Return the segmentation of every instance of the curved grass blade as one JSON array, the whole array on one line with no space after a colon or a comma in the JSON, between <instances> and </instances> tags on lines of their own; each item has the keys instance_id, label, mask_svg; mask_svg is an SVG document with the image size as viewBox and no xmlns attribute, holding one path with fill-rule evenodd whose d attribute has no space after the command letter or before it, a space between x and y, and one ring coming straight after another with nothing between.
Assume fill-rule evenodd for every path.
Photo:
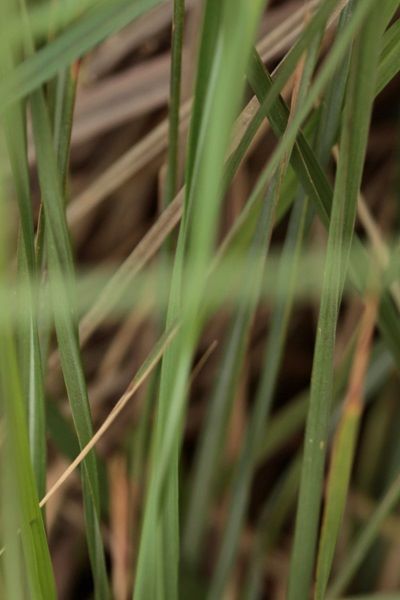
<instances>
[{"instance_id":1,"label":"curved grass blade","mask_svg":"<svg viewBox=\"0 0 400 600\"><path fill-rule=\"evenodd\" d=\"M57 160L59 179L65 200L67 196L67 187L69 160L73 115L75 103L79 64L75 63L72 67L60 72L54 81L49 84L48 96L48 105L52 116L53 144ZM45 218L43 204L40 204L35 243L36 249L36 262L39 269L46 273L46 251ZM51 333L50 320L41 324L40 330L42 351L47 357ZM48 293L47 280L41 291L42 297Z\"/></svg>"},{"instance_id":2,"label":"curved grass blade","mask_svg":"<svg viewBox=\"0 0 400 600\"><path fill-rule=\"evenodd\" d=\"M56 5L50 1L43 2L38 4L32 3L29 7L29 18L31 25L32 38L40 40L46 39L49 33L49 24L51 24L51 29L53 37L61 30L81 16L82 12L98 5L101 0L70 0L62 5ZM14 39L17 44L21 42L23 37L23 33L20 26L20 21L18 17L14 15L14 17L9 18L6 25L2 23L2 27L0 27L0 36L4 33L8 34Z\"/></svg>"}]
</instances>

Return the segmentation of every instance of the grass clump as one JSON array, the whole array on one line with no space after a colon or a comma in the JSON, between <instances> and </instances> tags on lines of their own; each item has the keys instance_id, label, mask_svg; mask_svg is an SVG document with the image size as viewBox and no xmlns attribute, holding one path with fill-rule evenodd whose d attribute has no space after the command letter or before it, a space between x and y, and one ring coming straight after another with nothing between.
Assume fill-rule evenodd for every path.
<instances>
[{"instance_id":1,"label":"grass clump","mask_svg":"<svg viewBox=\"0 0 400 600\"><path fill-rule=\"evenodd\" d=\"M296 600L350 597L383 598L400 595L397 564L400 449L395 424L400 415L396 400L400 354L398 209L397 204L398 115L395 106L400 66L399 2L395 0L254 1L242 0L122 0L57 3L4 0L1 8L0 65L0 241L1 515L0 595L5 598L173 599L178 598L286 598Z\"/></svg>"}]
</instances>

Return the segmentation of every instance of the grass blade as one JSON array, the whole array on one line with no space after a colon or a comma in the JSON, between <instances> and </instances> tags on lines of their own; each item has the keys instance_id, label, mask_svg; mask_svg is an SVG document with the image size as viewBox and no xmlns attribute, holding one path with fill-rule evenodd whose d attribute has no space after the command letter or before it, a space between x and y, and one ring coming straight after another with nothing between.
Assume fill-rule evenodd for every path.
<instances>
[{"instance_id":1,"label":"grass blade","mask_svg":"<svg viewBox=\"0 0 400 600\"><path fill-rule=\"evenodd\" d=\"M323 600L325 596L337 538L339 533L347 495L363 406L362 391L368 363L370 347L374 328L377 309L377 299L371 297L367 301L361 325L347 394L344 403L342 415L333 443L331 463L328 476L326 498L317 564L315 594L316 600Z\"/></svg>"},{"instance_id":2,"label":"grass blade","mask_svg":"<svg viewBox=\"0 0 400 600\"><path fill-rule=\"evenodd\" d=\"M21 241L18 253L19 275L26 286L28 298L24 298L22 313L24 317L18 329L19 362L21 371L23 392L27 402L27 408L30 448L38 495L42 495L45 491L46 463L44 388L42 362L39 341L37 315L37 299L29 283L37 276L34 240L34 226L31 201L29 174L26 145L24 107L21 102L5 113L4 128L7 144L7 148L14 180L20 216L21 230ZM1 43L2 51L2 70L8 74L15 67L9 38L5 35ZM2 6L2 18L9 19L13 8L5 2Z\"/></svg>"},{"instance_id":3,"label":"grass blade","mask_svg":"<svg viewBox=\"0 0 400 600\"><path fill-rule=\"evenodd\" d=\"M338 598L343 592L355 574L357 569L361 564L373 542L378 534L381 524L399 502L400 498L400 477L397 477L391 485L374 512L369 519L367 524L358 536L340 572L334 580L331 587L328 590L327 598Z\"/></svg>"},{"instance_id":4,"label":"grass blade","mask_svg":"<svg viewBox=\"0 0 400 600\"><path fill-rule=\"evenodd\" d=\"M11 103L27 95L54 76L61 70L75 61L108 36L118 31L133 20L160 3L161 0L137 0L133 3L127 0L115 0L110 3L108 1L102 0L95 10L90 11L55 39L22 63L2 82L2 88L0 98L0 113Z\"/></svg>"},{"instance_id":5,"label":"grass blade","mask_svg":"<svg viewBox=\"0 0 400 600\"><path fill-rule=\"evenodd\" d=\"M334 192L323 286L312 374L310 402L306 427L302 473L289 580L288 598L306 597L310 591L318 524L331 402L333 378L333 355L338 314L353 232L358 197L366 148L369 124L375 87L375 79L384 24L380 18L380 11L374 8L354 44L351 61L349 80L340 143L342 164L339 160ZM358 135L353 137L350 133L350 123L356 128Z\"/></svg>"},{"instance_id":6,"label":"grass blade","mask_svg":"<svg viewBox=\"0 0 400 600\"><path fill-rule=\"evenodd\" d=\"M309 198L314 202L318 214L323 224L328 227L333 195L332 190L315 156L303 134L299 132L297 136L297 141L291 157L291 164ZM400 336L400 325L395 307L387 292L382 293L378 324L379 322L379 327L396 361L400 366L400 347L398 343ZM255 55L250 65L249 76L251 84L260 101L266 106L268 102L268 93L272 88L272 82L271 78L264 68L259 58ZM270 109L267 116L275 133L280 137L284 134L288 120L289 111L283 100L279 99ZM365 255L365 265L361 270L359 265L351 265L351 279L357 289L363 293L367 284L364 274L369 270L365 267L368 263L367 253ZM362 254L365 250L359 240L355 237L353 249ZM262 175L262 182L269 178L271 164ZM292 123L295 132L298 127L296 116ZM284 151L285 147L280 147L279 153L276 158ZM361 4L363 9L366 4ZM354 32L354 22L352 28Z\"/></svg>"},{"instance_id":7,"label":"grass blade","mask_svg":"<svg viewBox=\"0 0 400 600\"><path fill-rule=\"evenodd\" d=\"M174 9L172 29L171 67L170 84L169 128L168 160L167 167L167 173L165 189L165 206L171 203L178 191L179 151L179 134L180 112L181 84L182 58L182 53L184 26L185 5L184 0L174 0Z\"/></svg>"},{"instance_id":8,"label":"grass blade","mask_svg":"<svg viewBox=\"0 0 400 600\"><path fill-rule=\"evenodd\" d=\"M13 484L8 491L5 491L7 502L15 503L16 510L11 508L12 526L18 518L18 525L20 529L29 591L32 597L52 599L56 597L52 568L42 515L38 503L38 498L30 458L28 436L26 425L26 413L24 408L14 342L10 318L4 324L0 338L1 346L0 376L2 396L1 410L5 425L5 437L2 449L2 458L7 461L4 484L11 478ZM0 267L2 280L7 281L5 263L6 255L4 229L1 234ZM1 305L2 314L10 315L10 307L6 299L2 296ZM0 210L4 219L6 215L3 193ZM15 556L16 551L15 540L11 540L11 555ZM12 531L8 528L8 534L17 538L17 530ZM18 591L16 582L10 584L14 591ZM16 498L11 494L16 491Z\"/></svg>"},{"instance_id":9,"label":"grass blade","mask_svg":"<svg viewBox=\"0 0 400 600\"><path fill-rule=\"evenodd\" d=\"M256 2L251 5L237 0L234 7L225 2L220 6L224 16L218 36L216 52L210 67L210 84L207 91L196 153L189 161L185 209L185 214L178 244L167 323L182 311L183 317L183 326L176 341L165 355L162 364L158 415L154 440L152 469L142 532L135 590L136 597L151 597L165 593L170 599L177 596L177 551L178 539L177 504L177 470L179 446L179 430L184 408L186 387L192 355L200 325L199 315L201 308L199 301L214 241L217 210L221 192L221 173L229 139L229 135L241 94L242 86L241 75L245 70L248 54L262 6L262 2ZM161 576L162 588L155 588L157 540L168 531L168 539L161 539L161 545L169 543L168 549L171 559L163 569L162 560L158 571ZM181 295L183 256L184 249L197 283ZM169 474L166 501L160 506L161 495L167 471ZM237 43L240 30L241 48ZM201 124L195 121L194 128Z\"/></svg>"},{"instance_id":10,"label":"grass blade","mask_svg":"<svg viewBox=\"0 0 400 600\"><path fill-rule=\"evenodd\" d=\"M274 211L278 194L278 178L277 176L266 195L253 242L248 253L248 279L245 284L253 290L251 296L234 317L219 374L210 402L210 406L199 447L194 470L194 475L185 530L184 551L185 558L191 568L197 567L201 548L210 500L213 494L218 466L218 459L221 455L225 432L240 373L247 340L252 319L259 295L259 282L264 266L264 253L267 255L273 223Z\"/></svg>"},{"instance_id":11,"label":"grass blade","mask_svg":"<svg viewBox=\"0 0 400 600\"><path fill-rule=\"evenodd\" d=\"M278 275L277 288L284 284L282 278L284 271L286 302L276 310L271 319L272 327L268 341L267 356L271 357L263 371L263 376L256 394L255 402L245 436L244 447L240 456L237 468L234 473L232 502L229 510L225 533L222 540L221 548L209 594L210 599L221 597L235 555L241 526L244 516L258 444L263 431L263 427L272 402L272 392L274 388L285 338L287 321L293 297L290 284L287 287L287 281L293 280L297 265L297 259L303 236L305 217L307 206L302 198L294 207L283 252L282 263L292 262L288 269L286 265ZM319 49L320 35L312 41L305 63L301 62L297 72L297 80L292 101L294 112L301 102L308 87ZM281 191L281 182L286 173L290 152L279 167L279 183L274 193L275 202ZM209 463L213 466L216 462L216 456L209 456ZM215 419L212 426L215 427Z\"/></svg>"},{"instance_id":12,"label":"grass blade","mask_svg":"<svg viewBox=\"0 0 400 600\"><path fill-rule=\"evenodd\" d=\"M378 75L377 88L378 92L381 92L398 73L400 69L400 27L398 19L389 29L384 36L384 42Z\"/></svg>"},{"instance_id":13,"label":"grass blade","mask_svg":"<svg viewBox=\"0 0 400 600\"><path fill-rule=\"evenodd\" d=\"M58 308L55 314L55 323L63 373L80 446L84 447L92 436L92 427L86 385L81 361L75 320L72 312L71 289L60 289L60 284L63 280L63 275L72 282L74 269L70 242L65 220L63 197L57 172L57 164L52 150L53 144L48 113L42 93L38 91L31 96L32 119L37 155L38 168L46 221L46 238L48 251L49 279L53 302ZM96 457L92 454L86 458L82 474L82 480L89 549L94 575L97 598L108 598L108 586L99 525L99 499Z\"/></svg>"}]
</instances>

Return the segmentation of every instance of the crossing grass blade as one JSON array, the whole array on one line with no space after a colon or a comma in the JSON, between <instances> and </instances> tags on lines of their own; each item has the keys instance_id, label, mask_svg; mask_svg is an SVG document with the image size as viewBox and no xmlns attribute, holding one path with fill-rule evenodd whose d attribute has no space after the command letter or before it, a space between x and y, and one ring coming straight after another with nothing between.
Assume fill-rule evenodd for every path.
<instances>
[{"instance_id":1,"label":"crossing grass blade","mask_svg":"<svg viewBox=\"0 0 400 600\"><path fill-rule=\"evenodd\" d=\"M301 132L297 132L297 141L291 156L291 164L308 196L315 204L316 210L323 224L328 227L332 201L332 189L315 156L309 144ZM388 293L384 292L382 296L378 321L379 327L397 364L400 364L400 348L398 342L400 338L400 324L397 318L397 312ZM265 106L269 105L269 93L272 89L272 80L255 53L251 62L248 75L251 84L260 101ZM272 128L278 137L283 136L287 125L289 112L284 102L281 98L271 106L267 114ZM361 270L358 266L350 266L351 279L357 289L363 294L366 286L365 275L368 270L365 266L369 260L365 252L365 265ZM356 236L353 242L354 248L362 254L366 251ZM271 163L262 176L262 180L266 180L270 175ZM292 123L292 128L296 131L299 127L295 117ZM277 159L286 147L281 146L276 156ZM336 62L332 60L333 64L328 66L334 68ZM343 56L340 51L338 60ZM367 4L362 4L363 9ZM351 31L355 29L353 24Z\"/></svg>"},{"instance_id":2,"label":"crossing grass blade","mask_svg":"<svg viewBox=\"0 0 400 600\"><path fill-rule=\"evenodd\" d=\"M122 290L121 281L128 283L142 266L144 260L141 251L144 242L151 238L158 228L156 223L129 258L122 265L85 318L81 330L81 335L85 340L112 308L116 301L114 290ZM299 152L304 155L305 165L295 157L296 169L301 172L297 176L323 212L323 217L326 224L331 200L328 190L329 186L320 170L319 165L309 152L301 132L298 139L299 148L295 147L294 155ZM240 142L227 161L224 178L224 189L230 183L247 150L265 117L265 104L263 104L244 132ZM242 237L243 243L250 238L257 219L257 213L261 208L261 195L255 195L248 202L223 246L230 244L236 238ZM324 106L335 106L324 118L324 126L319 129L326 132L330 131L329 140L335 133L335 123L339 115L340 102L336 101L346 79L346 68L343 64L340 70L342 87L332 84L329 88ZM290 206L295 194L296 178L291 175L283 185L285 191L277 208L277 221L280 221ZM271 110L270 117L276 132L280 137L283 133L288 113L278 102ZM254 68L254 84L261 100L265 100L265 92L271 88L272 83L266 79L262 70ZM169 209L162 216L163 223L169 212L172 218L172 223L162 235L166 237L180 219L180 197L178 193ZM289 71L272 93L272 99L276 97L287 78L293 72ZM309 44L309 30L304 30L304 44ZM192 131L193 131L197 113L202 109L195 107L194 111ZM387 308L388 316L391 312L391 322L395 323L389 301ZM345 26L347 19L345 14L340 25ZM296 63L292 61L292 70L294 70ZM214 13L211 21L216 24ZM327 100L331 94L334 101ZM386 326L386 330L390 332L390 327ZM195 140L195 132L191 135ZM392 344L394 353L396 347ZM350 11L346 9L347 16Z\"/></svg>"}]
</instances>

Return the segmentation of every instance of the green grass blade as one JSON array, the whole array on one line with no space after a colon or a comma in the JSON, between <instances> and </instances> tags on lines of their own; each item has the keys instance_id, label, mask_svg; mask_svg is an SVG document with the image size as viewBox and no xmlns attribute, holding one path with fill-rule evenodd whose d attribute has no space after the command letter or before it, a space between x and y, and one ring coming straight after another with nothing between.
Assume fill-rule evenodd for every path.
<instances>
[{"instance_id":1,"label":"green grass blade","mask_svg":"<svg viewBox=\"0 0 400 600\"><path fill-rule=\"evenodd\" d=\"M272 230L275 207L278 195L278 177L276 177L265 197L264 204L258 223L253 242L248 253L248 268L245 286L252 290L249 300L241 306L234 318L230 328L231 332L224 352L219 376L210 400L210 406L199 445L195 466L187 520L185 528L184 555L187 562L192 568L197 567L211 498L213 493L228 421L240 373L250 327L259 294L259 284L264 265L264 253L267 254Z\"/></svg>"},{"instance_id":2,"label":"green grass blade","mask_svg":"<svg viewBox=\"0 0 400 600\"><path fill-rule=\"evenodd\" d=\"M327 598L331 599L340 597L355 574L358 569L379 532L380 526L387 516L393 511L400 501L400 477L397 477L391 485L374 512L369 519L367 524L359 534L347 557L341 569L328 590Z\"/></svg>"},{"instance_id":3,"label":"green grass blade","mask_svg":"<svg viewBox=\"0 0 400 600\"><path fill-rule=\"evenodd\" d=\"M278 537L295 504L297 495L301 469L301 457L296 456L280 477L264 505L257 524L256 537L253 546L249 562L248 571L244 582L242 600L257 600L260 596L261 591L263 567L266 555L271 549Z\"/></svg>"},{"instance_id":4,"label":"green grass blade","mask_svg":"<svg viewBox=\"0 0 400 600\"><path fill-rule=\"evenodd\" d=\"M20 247L18 253L19 275L25 284L28 293L23 302L23 320L18 329L18 344L23 393L27 403L28 427L32 461L39 498L45 493L46 467L46 448L45 431L44 390L42 363L38 332L37 299L29 284L37 276L36 268L34 238L34 226L30 191L29 170L26 145L26 125L21 102L5 113L4 127L8 152L19 209L21 230ZM2 63L2 70L6 75L15 67L8 37L4 36L1 43ZM10 7L5 2L2 6L2 18L9 19L11 12Z\"/></svg>"},{"instance_id":5,"label":"green grass blade","mask_svg":"<svg viewBox=\"0 0 400 600\"><path fill-rule=\"evenodd\" d=\"M54 76L61 70L68 66L83 55L108 36L116 32L144 13L160 3L160 0L137 0L133 2L126 0L116 0L110 3L104 0L95 8L90 11L72 25L53 41L20 64L2 83L0 99L0 113L11 103L27 95Z\"/></svg>"},{"instance_id":6,"label":"green grass blade","mask_svg":"<svg viewBox=\"0 0 400 600\"><path fill-rule=\"evenodd\" d=\"M325 510L320 540L320 549L318 555L315 590L315 599L325 598L326 589L333 560L336 542L345 506L348 490L355 447L359 426L359 415L350 413L340 424L334 443L327 485L327 502Z\"/></svg>"},{"instance_id":7,"label":"green grass blade","mask_svg":"<svg viewBox=\"0 0 400 600\"><path fill-rule=\"evenodd\" d=\"M50 288L52 295L52 301L57 308L55 312L55 323L62 368L76 430L80 446L84 447L91 437L93 433L85 379L82 366L75 320L73 312L72 291L61 284L64 275L72 282L74 269L70 242L65 219L63 196L57 170L49 119L42 92L38 91L31 96L32 120L36 148L39 177L46 220L46 235L48 254ZM88 542L97 597L108 598L108 586L99 525L99 498L97 468L95 456L92 452L85 460L82 479Z\"/></svg>"},{"instance_id":8,"label":"green grass blade","mask_svg":"<svg viewBox=\"0 0 400 600\"><path fill-rule=\"evenodd\" d=\"M20 527L19 516L21 512L14 472L12 464L4 445L0 456L2 473L1 486L1 520L2 544L7 544L7 550L3 553L2 558L4 565L4 577L0 584L0 594L5 598L14 598L17 600L23 600L24 596L24 585L26 585L26 573L19 536L16 533Z\"/></svg>"},{"instance_id":9,"label":"green grass blade","mask_svg":"<svg viewBox=\"0 0 400 600\"><path fill-rule=\"evenodd\" d=\"M279 481L276 492L272 493L270 498L267 502L259 523L251 557L249 569L244 588L244 599L249 600L257 600L262 577L261 573L265 560L265 553L274 541L281 528L283 520L294 505L296 500L301 471L301 457L295 460L297 466L293 463ZM372 353L371 362L365 382L365 400L370 402L387 377L388 371L394 367L390 356L379 343ZM345 388L349 367L348 363L351 355L335 374L336 391L335 389L336 402L340 399ZM270 437L275 429L278 437L283 435L286 442L294 434L290 426L285 436L285 421L277 417L277 421L275 427L272 420L268 430L271 441L271 451L274 449L274 437ZM304 423L307 410L307 397L302 408L299 421ZM267 460L272 452L263 453L263 461ZM353 354L353 342L346 354ZM282 502L282 498L287 498L288 506ZM291 405L286 409L282 409L282 413L287 412ZM292 503L289 502L288 493L292 499Z\"/></svg>"},{"instance_id":10,"label":"green grass blade","mask_svg":"<svg viewBox=\"0 0 400 600\"><path fill-rule=\"evenodd\" d=\"M167 172L165 190L165 206L171 203L178 191L179 155L179 133L180 111L181 87L182 57L183 38L184 28L185 4L184 0L174 0L174 10L172 28L171 64L170 85L169 120L169 140L168 149Z\"/></svg>"},{"instance_id":11,"label":"green grass blade","mask_svg":"<svg viewBox=\"0 0 400 600\"><path fill-rule=\"evenodd\" d=\"M398 19L388 30L385 34L383 47L378 74L377 87L378 92L381 92L398 73L400 70L400 24Z\"/></svg>"},{"instance_id":12,"label":"green grass blade","mask_svg":"<svg viewBox=\"0 0 400 600\"><path fill-rule=\"evenodd\" d=\"M309 395L309 390L298 395L288 406L283 408L272 418L268 431L268 435L260 446L258 457L258 464L266 460L282 448L288 439L302 429L306 419ZM394 365L391 355L384 347L382 342L373 349L370 367L367 374L365 386L365 398L368 403L372 400L373 396L393 370ZM335 372L334 395L336 404L345 389L353 347L352 343L350 348L346 350L345 357Z\"/></svg>"},{"instance_id":13,"label":"green grass blade","mask_svg":"<svg viewBox=\"0 0 400 600\"><path fill-rule=\"evenodd\" d=\"M62 189L66 192L67 184L70 148L72 126L79 66L77 62L71 67L60 72L57 77L54 86L53 128L53 143L56 153Z\"/></svg>"},{"instance_id":14,"label":"green grass blade","mask_svg":"<svg viewBox=\"0 0 400 600\"><path fill-rule=\"evenodd\" d=\"M185 199L181 227L176 250L172 281L170 285L170 298L168 306L166 322L168 326L175 320L180 311L182 289L182 271L192 200L191 188L197 156L201 155L204 138L201 127L207 102L208 88L215 62L214 55L218 39L222 7L221 3L206 2L204 9L200 53L198 59L195 94L192 111L187 153ZM160 597L166 594L173 597L177 596L179 553L178 471L179 440L177 436L167 479L164 502L164 514L160 517L159 543L160 551L157 555L157 568L158 576L156 593ZM172 363L178 355L173 345L164 358L160 370L159 393L159 412L157 416L156 431L152 443L156 453L161 443L164 424L168 417L166 398L169 390L174 384L171 379ZM184 368L187 372L182 376L180 393L184 401L184 379L189 374L189 363ZM171 570L162 555L161 548L168 554L174 566Z\"/></svg>"},{"instance_id":15,"label":"green grass blade","mask_svg":"<svg viewBox=\"0 0 400 600\"><path fill-rule=\"evenodd\" d=\"M321 166L326 166L329 161L331 151L338 134L340 121L342 112L349 67L350 55L349 50L338 67L329 85L323 98L315 145L316 154L319 159ZM346 28L353 12L356 0L350 0L341 15L338 25L336 36L337 40Z\"/></svg>"},{"instance_id":16,"label":"green grass blade","mask_svg":"<svg viewBox=\"0 0 400 600\"><path fill-rule=\"evenodd\" d=\"M13 469L20 507L19 524L21 532L22 545L27 569L27 576L32 597L55 599L55 588L50 557L42 517L39 506L30 460L26 420L21 391L19 387L19 377L17 369L15 351L10 333L3 332L2 339L2 359L1 369L2 389L4 401L3 409L7 426L6 445L6 456ZM13 533L17 537L17 530Z\"/></svg>"},{"instance_id":17,"label":"green grass blade","mask_svg":"<svg viewBox=\"0 0 400 600\"><path fill-rule=\"evenodd\" d=\"M297 142L291 156L291 164L309 198L314 202L318 214L323 224L328 228L333 195L332 190L309 144L301 132L297 136ZM378 323L387 345L396 361L400 366L400 346L398 342L400 338L400 325L397 315L397 311L388 292L383 292L382 296ZM255 55L250 65L249 74L250 82L259 99L264 105L268 105L268 94L273 86L271 78L263 66L259 58ZM270 109L267 116L276 135L280 137L284 135L288 119L289 111L281 97ZM369 260L365 251L364 267L360 270L360 265L351 265L351 279L358 290L363 294L366 286L365 275L368 271L367 265ZM356 238L354 242L354 249L358 253L364 251L361 242ZM261 182L267 180L270 175L271 164L262 175ZM286 146L282 146L276 156L276 160L282 154ZM292 123L292 127L296 120L296 116ZM367 5L362 4L362 9Z\"/></svg>"},{"instance_id":18,"label":"green grass blade","mask_svg":"<svg viewBox=\"0 0 400 600\"><path fill-rule=\"evenodd\" d=\"M295 148L294 157L296 168L303 185L311 196L320 206L325 221L327 224L331 201L331 192L328 184L300 134L299 139L299 148ZM262 122L265 109L265 93L273 84L266 86L262 70L257 72L253 81L260 99L263 104L246 130L237 148L230 157L227 164L224 179L224 187L228 186L234 175L246 151L258 130ZM122 293L121 278L128 284L131 278L135 276L137 270L126 264L115 276L91 310L91 318L98 324L112 307L116 300L112 291L119 288ZM250 220L255 224L257 218L256 214L261 208L262 196L255 196L253 201L248 202L237 222L232 233L229 237L236 237L241 228L246 229L246 223ZM276 103L271 110L271 122L277 134L282 136L287 120L288 110ZM195 105L192 122L192 131L191 138L196 139L197 133L196 124L200 117L195 118L197 113L201 114L204 101L197 103L201 106ZM272 100L268 100L268 105L276 98L281 88L282 82L286 82L296 65L296 61L292 61L292 70L281 81L280 85L272 90ZM291 203L290 194L286 192L283 197L288 199L288 204L284 206L279 205L277 211L277 217L279 221ZM335 136L335 128L331 126L336 120L333 116L335 112L333 109L324 121L329 121L329 127ZM329 94L336 98L335 92L340 88L331 85ZM202 70L205 74L201 79L202 86L209 70L203 65ZM304 43L309 44L309 34L307 29L304 33ZM210 13L214 16L210 20L214 28L216 21L215 13ZM210 10L216 10L216 4L212 3ZM345 82L344 71L342 67L342 78ZM300 149L304 157L298 156ZM292 188L294 198L295 184ZM292 177L290 186L295 181ZM389 303L388 309L392 310ZM203 97L199 91L199 97ZM176 197L174 204L178 201ZM250 226L248 233L252 230ZM336 107L341 103L337 102Z\"/></svg>"},{"instance_id":19,"label":"green grass blade","mask_svg":"<svg viewBox=\"0 0 400 600\"><path fill-rule=\"evenodd\" d=\"M184 409L186 389L192 355L200 327L200 299L216 233L216 219L221 193L221 174L231 129L243 88L242 78L262 5L261 1L250 4L238 0L233 4L224 2L221 9L224 15L217 41L217 50L211 64L210 79L201 120L198 149L193 159L193 169L187 184L186 208L177 251L167 323L174 319L177 314L183 314L183 325L177 339L165 355L162 365L158 414L155 435L154 456L142 532L135 590L135 596L141 598L159 596L164 592L170 599L177 596L177 537L178 525L176 517L177 463L179 449L180 425ZM155 588L156 547L160 531L164 536L167 530L171 536L166 541L172 544L170 560L163 570L162 560L158 573L168 571L162 590ZM185 289L181 298L181 274L183 263L183 250L187 250L187 259L196 283L189 289ZM161 497L167 472L169 473L166 500L160 507Z\"/></svg>"},{"instance_id":20,"label":"green grass blade","mask_svg":"<svg viewBox=\"0 0 400 600\"><path fill-rule=\"evenodd\" d=\"M288 600L307 596L310 591L319 517L329 419L332 396L333 372L333 355L337 320L352 238L359 190L363 168L375 87L375 79L384 24L380 18L380 12L374 7L353 47L340 144L341 153L335 184L327 250L326 262L312 373L310 401L305 436L302 474L289 580ZM353 126L357 132L357 136L350 134Z\"/></svg>"},{"instance_id":21,"label":"green grass blade","mask_svg":"<svg viewBox=\"0 0 400 600\"><path fill-rule=\"evenodd\" d=\"M217 597L222 593L223 585L234 557L241 525L244 518L251 478L257 459L258 447L265 430L265 422L271 406L282 357L289 319L293 303L293 290L287 281L294 283L298 275L298 260L304 234L307 206L302 192L295 205L289 222L287 238L282 253L282 268L278 271L277 288L285 288L285 293L278 294L283 300L275 306L271 318L271 329L268 339L262 378L259 385L245 438L244 446L238 464L234 478L232 500L215 574L211 586L211 594ZM318 54L321 35L320 33L313 42L308 51L297 99L296 110L300 107L306 94ZM333 123L330 129L324 127L324 120L320 119L319 126L324 132L320 139L328 145L330 133L336 131ZM332 100L329 96L326 105L329 111L331 102L337 102L341 95L337 94ZM343 77L341 73L336 78Z\"/></svg>"},{"instance_id":22,"label":"green grass blade","mask_svg":"<svg viewBox=\"0 0 400 600\"><path fill-rule=\"evenodd\" d=\"M203 116L211 74L211 66L216 50L222 10L222 3L208 0L205 3L198 61L197 63L196 78L194 93L194 100L192 110L188 143L186 171L185 178L186 186L190 189L196 155L199 151L201 124Z\"/></svg>"},{"instance_id":23,"label":"green grass blade","mask_svg":"<svg viewBox=\"0 0 400 600\"><path fill-rule=\"evenodd\" d=\"M29 187L29 172L25 150L22 112L16 111L7 113L7 121L9 125L7 134L9 152L16 188L21 221L22 239L22 247L19 251L19 275L26 284L28 293L28 297L24 299L23 313L25 317L18 328L21 371L24 396L27 400L27 413L28 417L30 445L33 466L39 497L45 493L46 462L45 426L43 369L39 343L37 313L37 299L29 285L30 279L36 277L35 251L33 233L33 219L31 211L31 203Z\"/></svg>"},{"instance_id":24,"label":"green grass blade","mask_svg":"<svg viewBox=\"0 0 400 600\"><path fill-rule=\"evenodd\" d=\"M26 424L26 412L24 408L14 342L11 326L11 319L7 319L2 327L0 361L0 376L2 397L1 410L5 426L2 453L10 471L4 476L12 478L13 484L9 490L4 492L8 497L7 502L15 502L18 509L18 514L12 510L12 521L10 525L14 524L17 517L21 536L29 591L32 597L54 599L55 595L55 587L51 563L42 516L39 506L29 450L28 434ZM1 278L6 283L5 250L5 242L6 234L3 228L1 235L0 262ZM1 314L10 315L11 307L3 296L1 302ZM8 223L4 206L3 193L0 207L3 223ZM11 540L11 553L15 555L16 544ZM13 533L9 528L7 534L17 537L17 529ZM16 499L12 495L13 489L16 493ZM15 584L11 584L16 591ZM7 552L7 540L5 552Z\"/></svg>"},{"instance_id":25,"label":"green grass blade","mask_svg":"<svg viewBox=\"0 0 400 600\"><path fill-rule=\"evenodd\" d=\"M336 543L339 533L346 502L363 406L362 391L368 363L369 353L375 322L377 301L371 298L367 301L361 325L347 394L345 400L341 417L333 443L331 462L328 476L326 497L317 563L315 593L315 600L324 600L333 560Z\"/></svg>"},{"instance_id":26,"label":"green grass blade","mask_svg":"<svg viewBox=\"0 0 400 600\"><path fill-rule=\"evenodd\" d=\"M42 41L48 37L50 29L53 37L69 24L73 22L82 15L83 12L101 3L101 0L69 0L61 6L48 1L39 3L30 3L29 10L29 18L31 25L32 36L35 40ZM18 16L15 15L8 19L6 27L3 23L0 29L1 36L5 32L11 36L18 45L23 39L23 33L20 28L21 23Z\"/></svg>"},{"instance_id":27,"label":"green grass blade","mask_svg":"<svg viewBox=\"0 0 400 600\"><path fill-rule=\"evenodd\" d=\"M54 443L61 453L71 461L79 454L79 444L73 429L59 410L55 402L48 400L46 404L46 418L48 431Z\"/></svg>"},{"instance_id":28,"label":"green grass blade","mask_svg":"<svg viewBox=\"0 0 400 600\"><path fill-rule=\"evenodd\" d=\"M234 475L231 504L220 553L210 591L210 598L219 598L224 587L237 550L237 544L246 509L253 471L256 461L257 451L261 438L265 431L266 419L270 410L286 338L288 321L293 302L290 281L294 281L298 265L297 261L303 238L307 204L302 198L294 206L287 236L281 259L282 263L289 263L289 269L286 265L278 274L277 287L285 286L286 302L276 306L271 319L271 329L268 339L263 374L256 393L254 406L251 413L242 451Z\"/></svg>"}]
</instances>

